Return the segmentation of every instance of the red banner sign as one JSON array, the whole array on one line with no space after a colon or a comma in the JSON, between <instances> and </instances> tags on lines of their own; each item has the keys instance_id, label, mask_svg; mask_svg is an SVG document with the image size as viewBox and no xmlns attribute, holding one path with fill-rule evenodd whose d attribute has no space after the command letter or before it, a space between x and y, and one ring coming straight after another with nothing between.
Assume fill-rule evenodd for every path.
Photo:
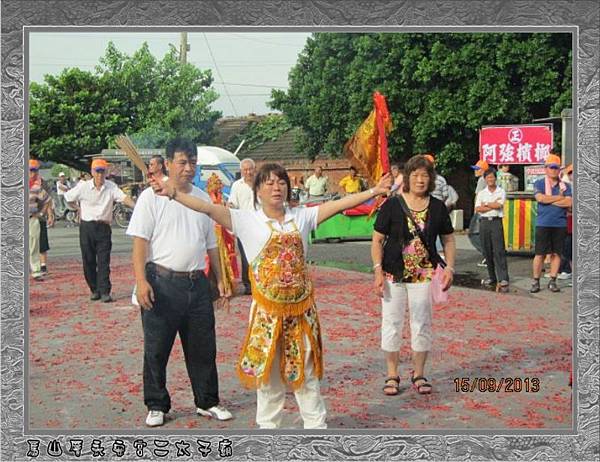
<instances>
[{"instance_id":1,"label":"red banner sign","mask_svg":"<svg viewBox=\"0 0 600 462\"><path fill-rule=\"evenodd\" d=\"M519 125L482 127L480 131L479 144L480 158L491 164L543 164L553 146L553 131L551 123L546 125Z\"/></svg>"}]
</instances>

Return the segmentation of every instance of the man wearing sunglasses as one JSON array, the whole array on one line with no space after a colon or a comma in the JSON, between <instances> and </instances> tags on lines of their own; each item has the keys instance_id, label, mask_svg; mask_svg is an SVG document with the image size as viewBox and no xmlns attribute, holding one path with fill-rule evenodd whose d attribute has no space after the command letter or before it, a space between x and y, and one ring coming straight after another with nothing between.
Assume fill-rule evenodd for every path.
<instances>
[{"instance_id":1,"label":"man wearing sunglasses","mask_svg":"<svg viewBox=\"0 0 600 462\"><path fill-rule=\"evenodd\" d=\"M101 300L106 303L111 302L110 261L110 254L112 246L111 235L111 226L114 202L121 202L132 209L135 204L132 198L128 196L113 182L106 179L108 164L104 159L97 158L92 161L91 170L92 179L79 182L75 187L65 193L65 200L76 207L75 202L79 202L80 222L79 230L80 244L85 279L91 291L90 300Z\"/></svg>"},{"instance_id":2,"label":"man wearing sunglasses","mask_svg":"<svg viewBox=\"0 0 600 462\"><path fill-rule=\"evenodd\" d=\"M553 292L561 292L556 281L561 259L561 254L567 233L567 210L572 207L572 193L570 185L560 181L559 176L561 164L561 159L553 150L545 162L545 177L538 180L534 183L534 196L538 205L535 238L535 256L533 262L533 281L530 292L535 293L540 292L540 278L543 267L545 255L551 254L549 290Z\"/></svg>"}]
</instances>

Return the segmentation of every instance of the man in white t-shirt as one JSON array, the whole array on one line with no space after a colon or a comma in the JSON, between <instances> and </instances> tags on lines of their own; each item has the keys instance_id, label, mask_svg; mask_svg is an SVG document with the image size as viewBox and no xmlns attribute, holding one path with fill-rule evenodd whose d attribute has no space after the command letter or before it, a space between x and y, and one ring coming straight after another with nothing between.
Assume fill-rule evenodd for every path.
<instances>
[{"instance_id":1,"label":"man in white t-shirt","mask_svg":"<svg viewBox=\"0 0 600 462\"><path fill-rule=\"evenodd\" d=\"M508 292L509 278L507 264L502 217L503 219L503 210L506 194L504 190L496 184L496 171L493 167L482 173L487 187L476 194L475 211L480 214L480 238L486 262L489 278L483 281L484 285L495 287L501 292Z\"/></svg>"},{"instance_id":2,"label":"man in white t-shirt","mask_svg":"<svg viewBox=\"0 0 600 462\"><path fill-rule=\"evenodd\" d=\"M229 207L242 210L254 210L254 194L253 190L255 173L256 169L254 161L250 157L242 160L240 164L241 174L241 178L232 184L231 190L228 203ZM248 271L248 262L246 254L240 240L238 238L238 247L240 254L242 266L241 276L245 295L251 294L251 288Z\"/></svg>"},{"instance_id":3,"label":"man in white t-shirt","mask_svg":"<svg viewBox=\"0 0 600 462\"><path fill-rule=\"evenodd\" d=\"M322 175L322 168L318 165L314 170L314 174L307 179L305 183L305 188L309 195L309 198L322 198L328 190L328 177Z\"/></svg>"},{"instance_id":4,"label":"man in white t-shirt","mask_svg":"<svg viewBox=\"0 0 600 462\"><path fill-rule=\"evenodd\" d=\"M128 196L113 182L105 178L109 164L103 159L97 158L92 161L91 169L92 179L80 181L75 187L65 193L65 199L74 208L79 208L80 217L79 234L85 280L91 291L91 300L100 300L107 303L112 301L110 275L110 255L112 246L111 233L111 227L114 202L121 202L132 209L136 203Z\"/></svg>"},{"instance_id":5,"label":"man in white t-shirt","mask_svg":"<svg viewBox=\"0 0 600 462\"><path fill-rule=\"evenodd\" d=\"M146 421L147 426L158 426L164 424L164 416L171 408L170 397L166 387L166 368L175 337L179 333L193 393L197 413L222 420L232 419L231 413L219 404L218 379L216 361L215 319L209 281L204 272L208 254L211 270L215 273L220 296L225 296L220 272L218 251L213 222L207 215L193 211L166 197L157 196L151 188L147 188L140 195L129 224L126 234L133 237L133 263L136 282L136 299L141 308L142 325L144 333L144 364L143 368L144 402L149 411ZM190 140L177 138L168 143L166 151L169 180L177 189L209 201L209 195L192 185L197 159L197 146Z\"/></svg>"}]
</instances>

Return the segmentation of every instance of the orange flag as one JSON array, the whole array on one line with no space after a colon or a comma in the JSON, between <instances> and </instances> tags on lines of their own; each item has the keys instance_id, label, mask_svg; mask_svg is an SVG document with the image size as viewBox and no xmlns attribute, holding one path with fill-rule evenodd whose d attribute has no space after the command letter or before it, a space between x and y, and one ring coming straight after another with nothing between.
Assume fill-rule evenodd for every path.
<instances>
[{"instance_id":1,"label":"orange flag","mask_svg":"<svg viewBox=\"0 0 600 462\"><path fill-rule=\"evenodd\" d=\"M389 171L390 167L389 162L387 139L387 134L392 130L392 123L386 102L385 97L376 91L373 95L374 108L366 119L358 128L353 136L344 146L344 153L351 163L360 172L367 176L372 184L377 183L383 174Z\"/></svg>"}]
</instances>

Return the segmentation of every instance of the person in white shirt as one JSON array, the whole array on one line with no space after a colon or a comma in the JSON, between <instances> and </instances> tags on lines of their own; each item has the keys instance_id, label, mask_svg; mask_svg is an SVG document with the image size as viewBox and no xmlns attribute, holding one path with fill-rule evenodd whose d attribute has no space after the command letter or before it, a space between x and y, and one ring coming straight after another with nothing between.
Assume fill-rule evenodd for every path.
<instances>
[{"instance_id":1,"label":"person in white shirt","mask_svg":"<svg viewBox=\"0 0 600 462\"><path fill-rule=\"evenodd\" d=\"M488 271L489 278L483 281L484 285L494 287L501 292L509 292L509 279L502 220L504 203L507 195L504 190L496 184L496 169L488 168L482 175L488 186L476 194L475 210L480 214L480 237Z\"/></svg>"},{"instance_id":2,"label":"person in white shirt","mask_svg":"<svg viewBox=\"0 0 600 462\"><path fill-rule=\"evenodd\" d=\"M229 296L223 286L213 220L205 214L197 213L168 198L157 196L151 188L146 188L140 195L129 224L126 234L133 237L133 264L136 282L136 299L140 306L144 339L144 355L143 376L144 402L149 410L145 424L152 427L164 424L164 417L171 407L171 401L166 385L166 367L175 338L179 334L195 402L197 414L224 420L232 419L231 413L219 404L218 376L216 362L216 343L214 310L210 295L210 284L205 274L206 258L208 254L211 269L215 274L220 297ZM182 193L209 201L209 195L192 185L197 161L197 146L192 140L177 138L168 143L166 149L169 182Z\"/></svg>"},{"instance_id":3,"label":"person in white shirt","mask_svg":"<svg viewBox=\"0 0 600 462\"><path fill-rule=\"evenodd\" d=\"M229 207L242 210L254 210L254 196L253 187L256 168L253 159L247 158L242 160L240 164L241 174L241 178L235 181L232 185L228 202ZM244 295L251 295L251 286L248 271L248 260L243 245L238 238L238 247L241 259L242 270L241 273L242 283L244 287Z\"/></svg>"},{"instance_id":4,"label":"person in white shirt","mask_svg":"<svg viewBox=\"0 0 600 462\"><path fill-rule=\"evenodd\" d=\"M114 202L121 202L132 209L135 204L132 198L127 196L114 182L104 179L109 165L104 159L97 158L92 161L91 169L92 179L80 181L75 187L65 193L65 200L74 208L79 207L74 202L79 202L80 223L79 228L79 234L85 280L91 292L91 300L101 300L106 303L111 302L110 261L110 255L112 246L111 235L111 227Z\"/></svg>"},{"instance_id":5,"label":"person in white shirt","mask_svg":"<svg viewBox=\"0 0 600 462\"><path fill-rule=\"evenodd\" d=\"M314 170L314 174L309 177L305 183L305 189L308 193L310 198L320 198L324 196L328 189L328 177L322 175L322 168L318 166Z\"/></svg>"},{"instance_id":6,"label":"person in white shirt","mask_svg":"<svg viewBox=\"0 0 600 462\"><path fill-rule=\"evenodd\" d=\"M391 174L385 174L375 188L334 201L325 202L316 207L285 207L291 197L291 186L287 171L279 164L264 164L258 172L254 184L256 210L236 210L213 204L180 190L171 182L150 182L159 195L165 195L196 211L206 213L218 223L238 235L244 246L251 265L252 300L250 322L237 368L239 378L245 386L257 389L257 405L256 422L261 429L280 428L287 384L293 389L306 430L327 428L325 404L320 393L320 379L323 375L321 332L314 298L313 287L306 265L306 252L310 233L318 224L345 209L353 207L377 195L389 192L392 183Z\"/></svg>"},{"instance_id":7,"label":"person in white shirt","mask_svg":"<svg viewBox=\"0 0 600 462\"><path fill-rule=\"evenodd\" d=\"M61 215L66 214L67 210L66 199L65 201L64 195L70 188L70 184L64 172L60 172L58 176L58 181L56 182L57 198L56 211Z\"/></svg>"}]
</instances>

